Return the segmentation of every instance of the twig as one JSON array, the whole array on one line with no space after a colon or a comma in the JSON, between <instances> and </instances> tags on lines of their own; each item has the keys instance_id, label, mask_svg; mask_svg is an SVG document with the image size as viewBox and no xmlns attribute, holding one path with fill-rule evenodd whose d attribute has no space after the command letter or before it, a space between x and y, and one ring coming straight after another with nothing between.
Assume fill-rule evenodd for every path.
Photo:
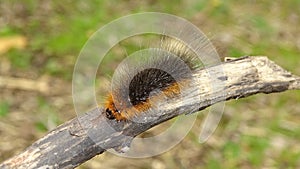
<instances>
[{"instance_id":1,"label":"twig","mask_svg":"<svg viewBox=\"0 0 300 169\"><path fill-rule=\"evenodd\" d=\"M134 137L156 125L186 112L194 112L201 110L225 99L227 100L245 97L259 93L268 93L281 92L294 89L300 89L300 78L283 69L265 57L255 56L257 57L244 57L239 59L231 60L220 65L218 65L194 72L193 81L194 91L188 96L184 96L190 101L184 101L179 103L177 99L169 102L159 111L155 112L156 120L147 120L143 123L125 122L118 122L114 120L108 120L105 115L103 107L95 108L82 116L71 120L61 125L33 144L20 154L2 163L0 168L73 168L110 148L121 150L124 146L129 146L132 140L130 137L125 137L125 135ZM224 84L212 90L211 83L211 77L219 83ZM93 135L93 140L87 135ZM195 98L203 98L201 101Z\"/></svg>"}]
</instances>

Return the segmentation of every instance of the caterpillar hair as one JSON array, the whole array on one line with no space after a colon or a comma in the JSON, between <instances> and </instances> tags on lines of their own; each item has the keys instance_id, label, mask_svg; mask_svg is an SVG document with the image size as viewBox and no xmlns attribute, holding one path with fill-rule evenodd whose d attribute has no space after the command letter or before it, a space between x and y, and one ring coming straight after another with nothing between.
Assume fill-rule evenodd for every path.
<instances>
[{"instance_id":1,"label":"caterpillar hair","mask_svg":"<svg viewBox=\"0 0 300 169\"><path fill-rule=\"evenodd\" d=\"M132 120L134 117L138 117L141 113L153 108L156 104L181 94L186 87L190 83L191 71L197 68L200 62L195 53L185 44L179 40L165 36L162 36L160 42L159 48L152 48L136 52L122 62L115 71L111 84L112 88L107 97L105 105L105 111L108 119L113 119L120 121Z\"/></svg>"}]
</instances>

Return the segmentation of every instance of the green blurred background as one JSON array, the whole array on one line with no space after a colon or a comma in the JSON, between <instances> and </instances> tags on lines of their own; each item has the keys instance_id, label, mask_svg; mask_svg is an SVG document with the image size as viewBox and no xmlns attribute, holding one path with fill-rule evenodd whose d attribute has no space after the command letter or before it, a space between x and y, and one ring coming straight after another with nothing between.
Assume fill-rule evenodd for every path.
<instances>
[{"instance_id":1,"label":"green blurred background","mask_svg":"<svg viewBox=\"0 0 300 169\"><path fill-rule=\"evenodd\" d=\"M102 26L122 16L138 12L152 11L169 13L185 18L200 28L212 40L221 56L265 55L286 69L300 76L300 0L283 1L229 0L224 1L218 0L207 1L203 0L147 0L141 1L127 0L123 1L109 0L71 1L25 0L21 1L13 0L1 0L0 5L0 77L2 81L0 85L0 162L20 152L58 125L76 116L73 108L71 90L72 73L77 56L90 35ZM248 98L230 101L226 103L225 112L220 125L207 142L203 144L198 143L201 122L207 113L207 109L200 113L196 124L186 138L178 145L164 154L150 158L142 159L126 159L108 153L95 157L78 168L108 168L165 169L172 168L176 169L205 168L209 169L228 168L300 168L300 91L289 91L283 93L252 96Z\"/></svg>"}]
</instances>

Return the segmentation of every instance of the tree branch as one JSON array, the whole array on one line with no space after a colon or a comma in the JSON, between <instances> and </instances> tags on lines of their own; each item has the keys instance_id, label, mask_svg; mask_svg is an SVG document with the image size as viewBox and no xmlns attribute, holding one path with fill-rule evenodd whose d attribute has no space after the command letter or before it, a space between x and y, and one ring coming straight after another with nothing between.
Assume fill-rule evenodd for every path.
<instances>
[{"instance_id":1,"label":"tree branch","mask_svg":"<svg viewBox=\"0 0 300 169\"><path fill-rule=\"evenodd\" d=\"M245 57L225 62L220 65L213 66L205 69L195 71L193 75L192 84L189 94L183 97L183 101L179 99L172 99L164 104L160 105L159 110L151 114L143 113L145 114L143 123L137 123L129 121L125 122L118 122L114 120L108 120L105 115L103 107L95 108L82 116L71 120L61 125L33 144L20 154L0 164L0 168L73 168L110 148L120 151L125 147L130 145L132 138L156 125L186 112L195 112L206 108L220 101L245 97L259 93L266 93L282 92L287 90L300 89L300 78L283 69L265 57L255 56L257 57ZM210 84L217 84L223 84L214 88ZM154 120L149 120L154 117L159 117ZM93 136L93 140L88 136ZM202 98L201 100L196 98Z\"/></svg>"}]
</instances>

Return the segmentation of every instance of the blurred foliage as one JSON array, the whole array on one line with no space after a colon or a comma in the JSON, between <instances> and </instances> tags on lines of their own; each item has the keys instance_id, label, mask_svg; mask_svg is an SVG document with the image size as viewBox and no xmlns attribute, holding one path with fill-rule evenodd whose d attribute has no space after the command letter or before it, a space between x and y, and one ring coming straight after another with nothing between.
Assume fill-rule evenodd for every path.
<instances>
[{"instance_id":1,"label":"blurred foliage","mask_svg":"<svg viewBox=\"0 0 300 169\"><path fill-rule=\"evenodd\" d=\"M170 13L187 19L199 27L214 43L221 44L217 49L221 57L228 56L240 57L246 55L265 55L280 65L296 74L300 75L299 63L300 43L300 0L261 1L249 0L236 1L230 0L174 0L159 1L155 0L136 1L132 0L119 1L115 0L66 1L28 0L0 1L0 38L18 36L26 37L26 47L13 47L4 53L0 54L0 76L8 76L35 79L46 76L52 79L49 83L55 83L55 79L62 80L61 90L68 92L55 95L48 95L11 89L0 88L0 131L2 140L0 142L0 156L2 161L22 150L55 126L75 116L71 96L71 82L74 65L81 49L90 36L102 26L122 16L138 12L152 11ZM268 95L259 95L248 98L228 102L220 126L208 142L203 144L198 144L199 125L204 116L199 116L197 124L184 141L168 152L159 156L140 160L120 158L108 153L96 157L79 168L136 168L206 168L211 169L230 168L300 168L300 122L299 91L290 91L284 93ZM117 66L127 52L131 53L140 48L139 44L125 41L110 52L102 64L107 65L101 75L107 78L107 74L113 74L111 67Z\"/></svg>"},{"instance_id":2,"label":"blurred foliage","mask_svg":"<svg viewBox=\"0 0 300 169\"><path fill-rule=\"evenodd\" d=\"M7 102L0 102L0 117L5 117L9 112L9 106Z\"/></svg>"}]
</instances>

